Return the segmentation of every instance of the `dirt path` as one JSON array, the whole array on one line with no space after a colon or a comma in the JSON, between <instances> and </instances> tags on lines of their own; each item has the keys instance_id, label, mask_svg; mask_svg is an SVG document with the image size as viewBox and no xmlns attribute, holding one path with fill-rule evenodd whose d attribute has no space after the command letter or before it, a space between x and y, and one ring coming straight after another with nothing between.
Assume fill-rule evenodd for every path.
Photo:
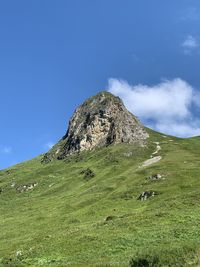
<instances>
[{"instance_id":1,"label":"dirt path","mask_svg":"<svg viewBox=\"0 0 200 267\"><path fill-rule=\"evenodd\" d=\"M151 158L147 160L144 162L143 162L142 166L141 166L138 168L145 167L146 167L158 162L159 161L163 158L160 156L153 156L159 153L158 152L161 150L161 146L159 144L161 143L157 142L153 142L156 144L156 150L151 154Z\"/></svg>"},{"instance_id":2,"label":"dirt path","mask_svg":"<svg viewBox=\"0 0 200 267\"><path fill-rule=\"evenodd\" d=\"M161 145L160 147L159 142L154 142L156 145L156 150L151 154L153 155L157 154L161 149Z\"/></svg>"},{"instance_id":3,"label":"dirt path","mask_svg":"<svg viewBox=\"0 0 200 267\"><path fill-rule=\"evenodd\" d=\"M158 156L154 157L145 161L142 165L142 167L146 167L155 163L161 160L163 158L161 156Z\"/></svg>"}]
</instances>

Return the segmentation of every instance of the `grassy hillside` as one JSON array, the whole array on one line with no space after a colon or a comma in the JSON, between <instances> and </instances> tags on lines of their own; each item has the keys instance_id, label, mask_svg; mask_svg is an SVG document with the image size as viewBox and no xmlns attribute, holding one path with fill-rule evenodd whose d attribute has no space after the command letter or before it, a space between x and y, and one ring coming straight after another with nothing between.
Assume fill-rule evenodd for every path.
<instances>
[{"instance_id":1,"label":"grassy hillside","mask_svg":"<svg viewBox=\"0 0 200 267\"><path fill-rule=\"evenodd\" d=\"M139 148L132 145L118 145L83 153L73 156L61 161L54 161L48 164L41 164L41 156L30 161L17 165L5 170L0 171L0 266L105 266L198 266L200 246L200 138L182 139L174 138L152 132L146 148ZM152 155L163 157L156 163L145 167L141 166L157 149L159 145L162 149ZM143 191L155 192L155 195L143 201L137 199ZM158 174L162 177L158 179L152 178L153 174ZM28 190L32 183L36 183L33 189Z\"/></svg>"}]
</instances>

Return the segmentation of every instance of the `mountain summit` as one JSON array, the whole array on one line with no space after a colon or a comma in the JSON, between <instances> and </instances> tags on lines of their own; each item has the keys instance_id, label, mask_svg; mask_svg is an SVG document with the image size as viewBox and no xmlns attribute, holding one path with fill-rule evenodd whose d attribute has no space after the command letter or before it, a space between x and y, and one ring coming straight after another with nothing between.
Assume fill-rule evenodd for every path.
<instances>
[{"instance_id":1,"label":"mountain summit","mask_svg":"<svg viewBox=\"0 0 200 267\"><path fill-rule=\"evenodd\" d=\"M60 142L51 149L44 157L44 161L48 161L54 158L61 159L76 152L79 152L85 150L91 150L97 147L103 147L111 144L128 143L136 143L143 147L144 141L148 136L148 134L137 118L126 109L121 99L107 92L103 91L88 99L77 108L70 121L67 132Z\"/></svg>"},{"instance_id":2,"label":"mountain summit","mask_svg":"<svg viewBox=\"0 0 200 267\"><path fill-rule=\"evenodd\" d=\"M106 92L102 92L85 101L75 112L70 121L67 133L45 156L41 155L33 159L0 171L0 212L1 216L0 223L1 234L0 243L0 267L10 266L60 267L125 266L129 267L148 266L169 266L195 267L200 266L200 231L199 227L200 215L200 181L199 177L200 171L200 137L185 139L170 136L147 129L141 125L137 118L127 111L120 99ZM78 153L91 149L89 153ZM50 164L40 164L50 162Z\"/></svg>"}]
</instances>

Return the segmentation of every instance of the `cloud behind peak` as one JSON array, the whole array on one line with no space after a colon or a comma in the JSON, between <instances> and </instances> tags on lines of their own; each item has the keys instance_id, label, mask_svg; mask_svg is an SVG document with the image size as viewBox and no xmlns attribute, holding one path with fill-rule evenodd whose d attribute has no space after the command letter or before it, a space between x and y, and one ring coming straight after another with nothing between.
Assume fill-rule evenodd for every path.
<instances>
[{"instance_id":1,"label":"cloud behind peak","mask_svg":"<svg viewBox=\"0 0 200 267\"><path fill-rule=\"evenodd\" d=\"M199 95L191 85L182 79L178 78L171 80L165 80L158 84L149 86L141 84L135 85L130 85L127 81L111 78L108 83L108 90L112 93L121 97L128 109L137 116L147 125L156 130L181 137L187 137L196 135L200 135L200 122L192 110L194 106L197 110L199 107Z\"/></svg>"}]
</instances>

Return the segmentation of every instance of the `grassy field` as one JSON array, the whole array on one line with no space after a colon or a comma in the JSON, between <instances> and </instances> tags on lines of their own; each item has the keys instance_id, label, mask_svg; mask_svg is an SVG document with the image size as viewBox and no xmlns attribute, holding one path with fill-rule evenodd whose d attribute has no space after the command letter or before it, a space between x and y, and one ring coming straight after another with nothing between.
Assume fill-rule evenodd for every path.
<instances>
[{"instance_id":1,"label":"grassy field","mask_svg":"<svg viewBox=\"0 0 200 267\"><path fill-rule=\"evenodd\" d=\"M131 145L116 145L69 157L61 161L54 161L48 164L41 164L42 156L5 170L0 171L0 266L71 266L75 267L92 266L100 267L113 266L124 267L149 266L198 266L200 257L200 137L187 139L180 139L163 135L150 131L151 137L146 148L141 148ZM158 145L154 142L159 142L161 149L156 155L162 157L161 161L146 167L142 167L143 162L150 158ZM155 195L143 201L137 199L143 191L154 191ZM36 183L35 188L23 192L23 186ZM161 178L156 180L147 178L155 174L161 174Z\"/></svg>"}]
</instances>

